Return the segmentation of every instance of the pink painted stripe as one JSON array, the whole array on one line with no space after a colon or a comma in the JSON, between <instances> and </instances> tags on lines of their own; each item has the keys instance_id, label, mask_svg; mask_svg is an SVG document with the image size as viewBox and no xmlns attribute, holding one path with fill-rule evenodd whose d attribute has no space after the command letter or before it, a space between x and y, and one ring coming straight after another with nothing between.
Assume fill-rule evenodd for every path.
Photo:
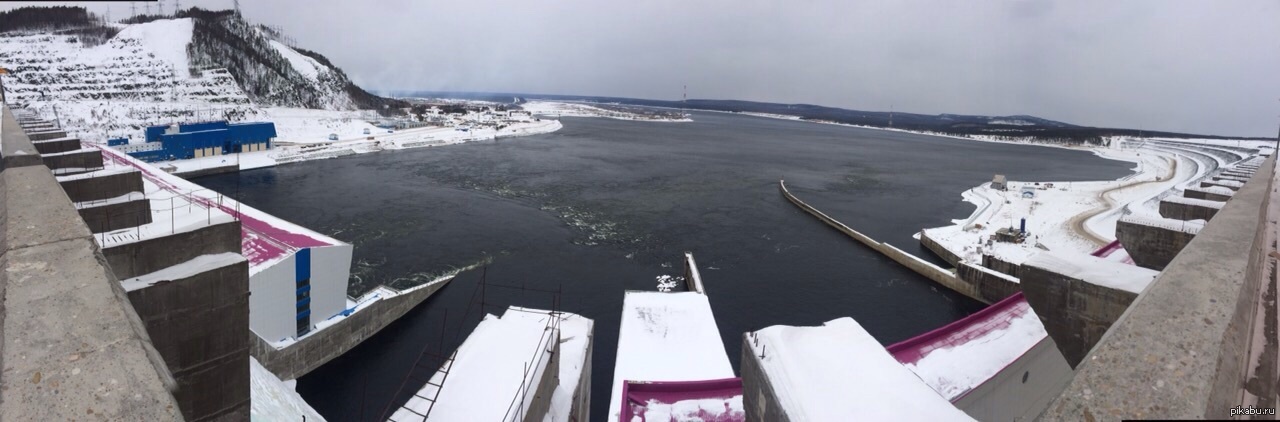
<instances>
[{"instance_id":1,"label":"pink painted stripe","mask_svg":"<svg viewBox=\"0 0 1280 422\"><path fill-rule=\"evenodd\" d=\"M118 165L133 167L141 172L147 179L161 188L192 202L207 208L215 208L240 220L242 229L242 253L249 260L251 265L256 265L276 259L299 249L313 247L332 246L331 243L305 235L276 227L267 222L244 213L231 206L194 195L184 194L182 188L168 181L165 177L155 174L152 167L122 156L112 149L93 145L103 152L105 158Z\"/></svg>"}]
</instances>

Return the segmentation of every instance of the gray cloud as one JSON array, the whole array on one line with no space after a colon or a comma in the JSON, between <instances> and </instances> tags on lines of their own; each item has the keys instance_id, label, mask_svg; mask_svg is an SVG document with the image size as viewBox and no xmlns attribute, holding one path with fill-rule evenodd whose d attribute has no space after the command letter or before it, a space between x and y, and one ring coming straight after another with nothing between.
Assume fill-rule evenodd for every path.
<instances>
[{"instance_id":1,"label":"gray cloud","mask_svg":"<svg viewBox=\"0 0 1280 422\"><path fill-rule=\"evenodd\" d=\"M1232 135L1273 136L1280 121L1279 27L1280 3L1264 0L1220 2L1188 1L1013 1L960 2L940 0L870 1L675 1L606 2L586 0L544 1L422 1L242 0L245 16L256 22L280 26L303 46L326 55L367 89L494 91L678 99L682 85L689 85L689 97L807 103L871 110L894 109L921 113L1028 114L1080 124ZM183 6L230 7L230 0L186 0ZM111 5L113 17L128 13L127 1ZM107 6L85 3L98 11Z\"/></svg>"}]
</instances>

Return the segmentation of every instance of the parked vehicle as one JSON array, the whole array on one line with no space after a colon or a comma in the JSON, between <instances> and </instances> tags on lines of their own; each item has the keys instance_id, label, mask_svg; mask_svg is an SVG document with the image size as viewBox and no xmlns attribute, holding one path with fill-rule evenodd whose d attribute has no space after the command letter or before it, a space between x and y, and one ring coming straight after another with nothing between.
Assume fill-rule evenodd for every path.
<instances>
[{"instance_id":1,"label":"parked vehicle","mask_svg":"<svg viewBox=\"0 0 1280 422\"><path fill-rule=\"evenodd\" d=\"M338 140L338 136L336 133L332 133L328 136L328 140L332 141L336 141Z\"/></svg>"}]
</instances>

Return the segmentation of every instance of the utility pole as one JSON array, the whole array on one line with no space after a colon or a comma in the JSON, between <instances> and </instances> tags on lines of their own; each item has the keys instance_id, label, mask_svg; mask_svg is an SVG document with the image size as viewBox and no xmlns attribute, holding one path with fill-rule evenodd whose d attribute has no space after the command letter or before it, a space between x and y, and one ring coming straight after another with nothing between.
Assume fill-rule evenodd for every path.
<instances>
[{"instance_id":1,"label":"utility pole","mask_svg":"<svg viewBox=\"0 0 1280 422\"><path fill-rule=\"evenodd\" d=\"M888 126L891 128L893 127L893 121L894 107L891 103L891 110L889 116Z\"/></svg>"}]
</instances>

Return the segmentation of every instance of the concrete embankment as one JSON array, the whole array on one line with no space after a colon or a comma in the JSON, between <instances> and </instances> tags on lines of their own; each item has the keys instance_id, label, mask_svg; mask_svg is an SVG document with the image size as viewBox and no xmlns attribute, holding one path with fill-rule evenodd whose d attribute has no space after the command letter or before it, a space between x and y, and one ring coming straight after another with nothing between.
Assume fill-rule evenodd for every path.
<instances>
[{"instance_id":1,"label":"concrete embankment","mask_svg":"<svg viewBox=\"0 0 1280 422\"><path fill-rule=\"evenodd\" d=\"M987 303L992 303L980 294L972 285L957 277L955 273L923 260L886 243L879 242L851 228L816 209L794 196L787 188L783 180L779 184L781 192L785 198L806 212L816 217L825 223L900 264L944 286L969 297Z\"/></svg>"},{"instance_id":2,"label":"concrete embankment","mask_svg":"<svg viewBox=\"0 0 1280 422\"><path fill-rule=\"evenodd\" d=\"M256 334L251 337L250 352L262 365L282 379L296 379L353 348L408 312L451 281L452 277L401 292L394 296L379 300L356 312L339 323L321 330L279 350ZM393 293L398 293L388 287L378 287Z\"/></svg>"}]
</instances>

